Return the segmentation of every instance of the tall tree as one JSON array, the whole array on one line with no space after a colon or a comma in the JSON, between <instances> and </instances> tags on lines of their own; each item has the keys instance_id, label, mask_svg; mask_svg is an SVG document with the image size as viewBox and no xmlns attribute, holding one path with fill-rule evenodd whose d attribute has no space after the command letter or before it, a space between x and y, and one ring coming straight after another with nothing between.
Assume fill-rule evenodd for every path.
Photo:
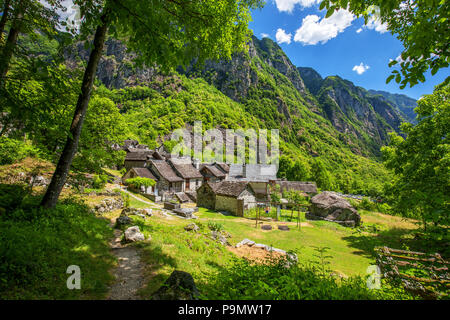
<instances>
[{"instance_id":1,"label":"tall tree","mask_svg":"<svg viewBox=\"0 0 450 320\"><path fill-rule=\"evenodd\" d=\"M163 69L169 69L181 65L186 66L194 59L201 63L208 59L231 58L231 53L244 49L249 38L248 22L250 18L250 9L262 6L262 1L258 0L187 1L171 0L164 1L152 0L144 1L140 0L126 1L118 0L96 1L84 1L78 0L73 2L80 7L80 12L84 22L81 27L82 32L88 31L93 26L97 25L94 40L94 46L89 58L69 135L51 182L41 203L45 207L54 207L67 178L71 163L76 152L84 118L86 114L91 94L98 63L100 59L108 28L113 36L118 37L125 40L129 48L138 54L139 63L157 64Z\"/></svg>"},{"instance_id":2,"label":"tall tree","mask_svg":"<svg viewBox=\"0 0 450 320\"><path fill-rule=\"evenodd\" d=\"M390 61L390 67L400 63L400 70L394 70L388 78L387 83L393 79L404 88L408 83L412 86L425 80L424 73L431 69L431 73L435 74L438 70L449 66L450 46L450 30L449 26L450 12L450 2L445 0L345 0L322 0L320 9L327 7L327 17L339 9L347 9L358 16L363 16L366 22L376 20L387 24L387 28L392 34L396 34L398 39L402 42L405 48L401 55L401 59Z\"/></svg>"},{"instance_id":3,"label":"tall tree","mask_svg":"<svg viewBox=\"0 0 450 320\"><path fill-rule=\"evenodd\" d=\"M437 225L449 227L450 221L450 139L449 135L450 127L450 76L444 83L436 87L433 94L425 96L418 101L418 106L415 110L418 115L418 124L414 126L408 123L403 124L401 128L406 135L406 139L392 133L390 145L382 149L386 166L394 171L395 176L392 183L387 186L387 191L394 210L406 216L421 218L424 228L431 222Z\"/></svg>"}]
</instances>

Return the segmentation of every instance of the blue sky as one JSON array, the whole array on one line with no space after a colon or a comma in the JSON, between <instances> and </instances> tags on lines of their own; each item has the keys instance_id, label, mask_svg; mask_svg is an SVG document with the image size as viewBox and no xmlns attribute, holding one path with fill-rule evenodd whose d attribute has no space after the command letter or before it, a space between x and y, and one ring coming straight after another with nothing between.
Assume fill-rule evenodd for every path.
<instances>
[{"instance_id":1,"label":"blue sky","mask_svg":"<svg viewBox=\"0 0 450 320\"><path fill-rule=\"evenodd\" d=\"M348 12L344 11L336 13L328 19L324 19L326 10L319 11L319 0L266 0L265 8L252 11L253 20L249 26L259 39L266 36L278 42L295 66L312 67L324 77L332 75L337 75L367 89L373 89L405 94L417 100L421 95L432 93L434 86L444 81L446 77L450 75L449 68L443 69L433 76L429 72L425 75L426 79L425 83L420 83L412 88L407 87L401 90L395 80L388 84L384 82L393 69L388 67L389 59L395 59L399 56L403 49L401 42L391 35L379 21L374 20L364 27L364 19L357 19Z\"/></svg>"}]
</instances>

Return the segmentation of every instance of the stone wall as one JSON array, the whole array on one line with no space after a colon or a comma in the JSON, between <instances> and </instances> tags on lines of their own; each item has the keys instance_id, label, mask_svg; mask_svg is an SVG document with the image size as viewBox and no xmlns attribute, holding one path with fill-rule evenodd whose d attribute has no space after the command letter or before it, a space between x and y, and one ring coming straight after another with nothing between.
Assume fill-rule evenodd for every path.
<instances>
[{"instance_id":1,"label":"stone wall","mask_svg":"<svg viewBox=\"0 0 450 320\"><path fill-rule=\"evenodd\" d=\"M247 210L252 208L256 206L256 199L254 194L247 190L243 191L245 192L242 192L238 199L243 200L244 200L244 210Z\"/></svg>"},{"instance_id":2,"label":"stone wall","mask_svg":"<svg viewBox=\"0 0 450 320\"><path fill-rule=\"evenodd\" d=\"M227 211L235 215L237 214L237 198L229 197L220 195L216 195L215 208L216 211Z\"/></svg>"},{"instance_id":3,"label":"stone wall","mask_svg":"<svg viewBox=\"0 0 450 320\"><path fill-rule=\"evenodd\" d=\"M204 187L197 189L197 206L198 206L210 209L215 209L215 195L211 189L205 185Z\"/></svg>"}]
</instances>

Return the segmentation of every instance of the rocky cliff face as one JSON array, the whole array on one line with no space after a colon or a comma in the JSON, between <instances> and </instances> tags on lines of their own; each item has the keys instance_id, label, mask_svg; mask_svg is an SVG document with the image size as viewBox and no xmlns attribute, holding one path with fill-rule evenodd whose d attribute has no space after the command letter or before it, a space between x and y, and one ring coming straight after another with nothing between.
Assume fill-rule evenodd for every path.
<instances>
[{"instance_id":1,"label":"rocky cliff face","mask_svg":"<svg viewBox=\"0 0 450 320\"><path fill-rule=\"evenodd\" d=\"M305 85L297 69L278 45L270 39L266 38L259 40L253 36L249 44L249 48L248 52L235 54L232 59L228 61L224 60L218 62L212 61L208 61L203 68L199 69L192 66L184 70L179 67L178 71L189 76L201 76L229 97L236 101L242 102L248 95L250 87L264 86L254 67L261 69L265 67L273 68L286 77L297 90L301 93L305 93L306 89Z\"/></svg>"},{"instance_id":2,"label":"rocky cliff face","mask_svg":"<svg viewBox=\"0 0 450 320\"><path fill-rule=\"evenodd\" d=\"M400 123L404 121L400 113L389 104L375 96L370 95L365 89L356 86L351 82L335 76L328 77L324 80L318 93L317 98L326 116L337 130L343 133L348 133L353 135L364 141L369 145L373 153L378 154L380 146L386 144L388 140L388 132L398 129Z\"/></svg>"},{"instance_id":3,"label":"rocky cliff face","mask_svg":"<svg viewBox=\"0 0 450 320\"><path fill-rule=\"evenodd\" d=\"M268 38L260 40L253 36L246 52L236 54L228 61L207 61L204 66L199 67L194 64L185 69L178 68L177 71L191 78L201 77L232 99L243 104L249 113L263 120L268 128L279 128L285 131L285 135L290 137L295 144L296 137L290 132L304 132L305 126L314 121L317 126L328 127L327 121L342 134L339 139L349 144L356 153L378 155L380 147L386 144L389 131L397 130L404 117L399 109L392 101L396 98L379 92L370 92L336 76L323 79L314 69L294 66L287 56L277 44ZM134 55L128 52L123 44L110 38L106 43L104 55L100 62L97 75L101 82L108 88L120 88L139 85L151 85L152 81L164 79L163 75L155 67L137 68L132 63ZM73 49L67 57L68 64L75 64L80 60L87 60L89 52L81 43ZM313 117L311 111L320 117Z\"/></svg>"},{"instance_id":4,"label":"rocky cliff face","mask_svg":"<svg viewBox=\"0 0 450 320\"><path fill-rule=\"evenodd\" d=\"M401 94L394 94L387 92L383 91L369 90L372 95L375 95L384 100L398 110L404 117L408 121L412 123L417 123L416 116L417 116L413 109L417 107L417 101L405 95Z\"/></svg>"}]
</instances>

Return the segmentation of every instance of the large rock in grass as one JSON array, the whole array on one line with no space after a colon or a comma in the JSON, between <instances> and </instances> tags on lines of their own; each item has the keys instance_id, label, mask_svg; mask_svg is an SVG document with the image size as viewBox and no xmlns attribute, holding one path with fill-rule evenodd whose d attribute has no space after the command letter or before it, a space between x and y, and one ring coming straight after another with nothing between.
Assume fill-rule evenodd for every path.
<instances>
[{"instance_id":1,"label":"large rock in grass","mask_svg":"<svg viewBox=\"0 0 450 320\"><path fill-rule=\"evenodd\" d=\"M115 227L119 229L122 229L120 228L124 227L133 223L133 220L127 216L125 215L121 215L120 217L116 219L116 223Z\"/></svg>"},{"instance_id":2,"label":"large rock in grass","mask_svg":"<svg viewBox=\"0 0 450 320\"><path fill-rule=\"evenodd\" d=\"M139 228L138 226L134 226L127 229L124 234L125 236L125 240L128 242L132 242L141 241L145 240L145 236L141 233Z\"/></svg>"},{"instance_id":3,"label":"large rock in grass","mask_svg":"<svg viewBox=\"0 0 450 320\"><path fill-rule=\"evenodd\" d=\"M332 192L326 191L314 196L311 200L311 205L309 210L306 214L306 219L317 220L323 220L335 222L348 227L354 227L360 225L361 218L356 209L353 208L347 200Z\"/></svg>"},{"instance_id":4,"label":"large rock in grass","mask_svg":"<svg viewBox=\"0 0 450 320\"><path fill-rule=\"evenodd\" d=\"M152 295L152 300L192 300L197 299L198 295L198 290L195 284L193 277L189 273L182 271L175 270L158 290Z\"/></svg>"}]
</instances>

